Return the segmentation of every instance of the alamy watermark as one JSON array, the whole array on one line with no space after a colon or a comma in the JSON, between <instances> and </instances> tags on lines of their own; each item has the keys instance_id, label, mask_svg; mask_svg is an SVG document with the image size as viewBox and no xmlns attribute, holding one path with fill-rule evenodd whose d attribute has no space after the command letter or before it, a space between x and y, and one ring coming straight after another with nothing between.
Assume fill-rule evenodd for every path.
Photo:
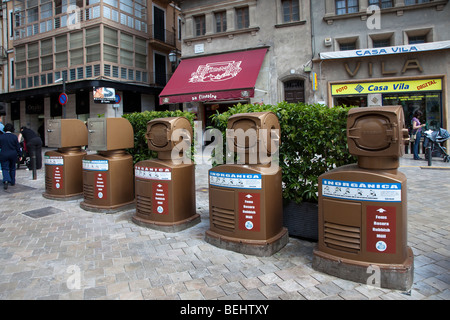
<instances>
[{"instance_id":1,"label":"alamy watermark","mask_svg":"<svg viewBox=\"0 0 450 320\"><path fill-rule=\"evenodd\" d=\"M379 266L373 265L371 265L367 268L366 273L370 274L368 278L367 279L366 283L369 287L373 287L380 288L381 286L381 271Z\"/></svg>"},{"instance_id":2,"label":"alamy watermark","mask_svg":"<svg viewBox=\"0 0 450 320\"><path fill-rule=\"evenodd\" d=\"M379 6L375 5L370 5L365 12L371 15L367 18L366 24L367 28L371 30L376 29L378 30L381 29L381 10Z\"/></svg>"},{"instance_id":3,"label":"alamy watermark","mask_svg":"<svg viewBox=\"0 0 450 320\"><path fill-rule=\"evenodd\" d=\"M68 289L71 290L77 290L81 289L81 270L79 266L75 265L71 265L67 267L66 272L67 273L71 275L67 278L66 284Z\"/></svg>"},{"instance_id":4,"label":"alamy watermark","mask_svg":"<svg viewBox=\"0 0 450 320\"><path fill-rule=\"evenodd\" d=\"M80 29L81 27L81 15L82 13L81 8L75 5L69 5L67 8L67 27L69 30L73 30Z\"/></svg>"},{"instance_id":5,"label":"alamy watermark","mask_svg":"<svg viewBox=\"0 0 450 320\"><path fill-rule=\"evenodd\" d=\"M191 143L192 138L194 141L194 159L197 164L205 162L209 162L217 164L265 164L276 169L279 165L279 155L280 133L280 129L257 129L251 128L244 130L240 128L236 129L226 129L225 140L223 134L220 130L213 128L202 131L202 122L196 121L194 127L194 136L190 137L189 132L184 129L178 129L174 130L171 136L171 141L177 141L176 147L172 149L171 156L171 160L176 164L192 164Z\"/></svg>"}]
</instances>

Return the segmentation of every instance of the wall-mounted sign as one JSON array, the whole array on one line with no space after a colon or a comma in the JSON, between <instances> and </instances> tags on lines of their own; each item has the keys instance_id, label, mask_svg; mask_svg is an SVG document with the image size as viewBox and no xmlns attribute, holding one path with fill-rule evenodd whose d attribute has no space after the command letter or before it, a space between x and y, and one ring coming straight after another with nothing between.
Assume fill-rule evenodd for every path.
<instances>
[{"instance_id":1,"label":"wall-mounted sign","mask_svg":"<svg viewBox=\"0 0 450 320\"><path fill-rule=\"evenodd\" d=\"M356 83L334 84L331 86L332 96L341 95L352 95L378 93L412 92L425 91L442 91L442 84L441 79L423 79L421 80L400 81L378 82L366 82Z\"/></svg>"},{"instance_id":2,"label":"wall-mounted sign","mask_svg":"<svg viewBox=\"0 0 450 320\"><path fill-rule=\"evenodd\" d=\"M349 50L329 52L323 52L319 53L320 59L334 59L353 58L373 56L379 56L395 54L425 52L427 51L442 50L450 48L450 41L440 41L428 43L420 44L397 46L386 47L378 48L373 48L353 50Z\"/></svg>"},{"instance_id":3,"label":"wall-mounted sign","mask_svg":"<svg viewBox=\"0 0 450 320\"><path fill-rule=\"evenodd\" d=\"M112 104L116 103L116 97L115 90L114 88L102 87L94 87L93 90L94 103Z\"/></svg>"}]
</instances>

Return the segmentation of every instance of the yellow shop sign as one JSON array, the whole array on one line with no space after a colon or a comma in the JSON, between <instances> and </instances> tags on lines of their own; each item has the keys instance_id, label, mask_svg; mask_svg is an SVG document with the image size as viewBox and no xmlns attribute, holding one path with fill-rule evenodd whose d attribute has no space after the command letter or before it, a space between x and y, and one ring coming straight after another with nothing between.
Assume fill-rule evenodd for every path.
<instances>
[{"instance_id":1,"label":"yellow shop sign","mask_svg":"<svg viewBox=\"0 0 450 320\"><path fill-rule=\"evenodd\" d=\"M422 80L392 81L388 82L365 82L357 83L335 84L331 85L332 95L353 95L375 93L384 93L407 92L430 91L438 91L442 90L442 83L441 79L424 79Z\"/></svg>"}]
</instances>

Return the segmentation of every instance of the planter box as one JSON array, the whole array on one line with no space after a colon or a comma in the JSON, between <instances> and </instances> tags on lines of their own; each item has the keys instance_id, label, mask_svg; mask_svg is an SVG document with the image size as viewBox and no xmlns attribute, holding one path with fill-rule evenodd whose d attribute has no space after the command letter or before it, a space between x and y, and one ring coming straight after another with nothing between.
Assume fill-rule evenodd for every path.
<instances>
[{"instance_id":1,"label":"planter box","mask_svg":"<svg viewBox=\"0 0 450 320\"><path fill-rule=\"evenodd\" d=\"M283 209L283 224L288 230L290 236L298 237L310 240L317 241L318 239L318 203L304 202L298 204L292 201L288 201L290 202L284 204Z\"/></svg>"}]
</instances>

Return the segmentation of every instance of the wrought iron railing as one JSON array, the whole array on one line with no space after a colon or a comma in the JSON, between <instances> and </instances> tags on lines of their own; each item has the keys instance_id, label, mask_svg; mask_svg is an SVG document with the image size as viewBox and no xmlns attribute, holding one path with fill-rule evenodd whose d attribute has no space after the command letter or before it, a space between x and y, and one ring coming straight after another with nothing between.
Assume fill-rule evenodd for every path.
<instances>
[{"instance_id":1,"label":"wrought iron railing","mask_svg":"<svg viewBox=\"0 0 450 320\"><path fill-rule=\"evenodd\" d=\"M166 29L161 28L154 25L151 25L149 32L151 39L160 41L169 45L174 46L176 45L176 34Z\"/></svg>"}]
</instances>

